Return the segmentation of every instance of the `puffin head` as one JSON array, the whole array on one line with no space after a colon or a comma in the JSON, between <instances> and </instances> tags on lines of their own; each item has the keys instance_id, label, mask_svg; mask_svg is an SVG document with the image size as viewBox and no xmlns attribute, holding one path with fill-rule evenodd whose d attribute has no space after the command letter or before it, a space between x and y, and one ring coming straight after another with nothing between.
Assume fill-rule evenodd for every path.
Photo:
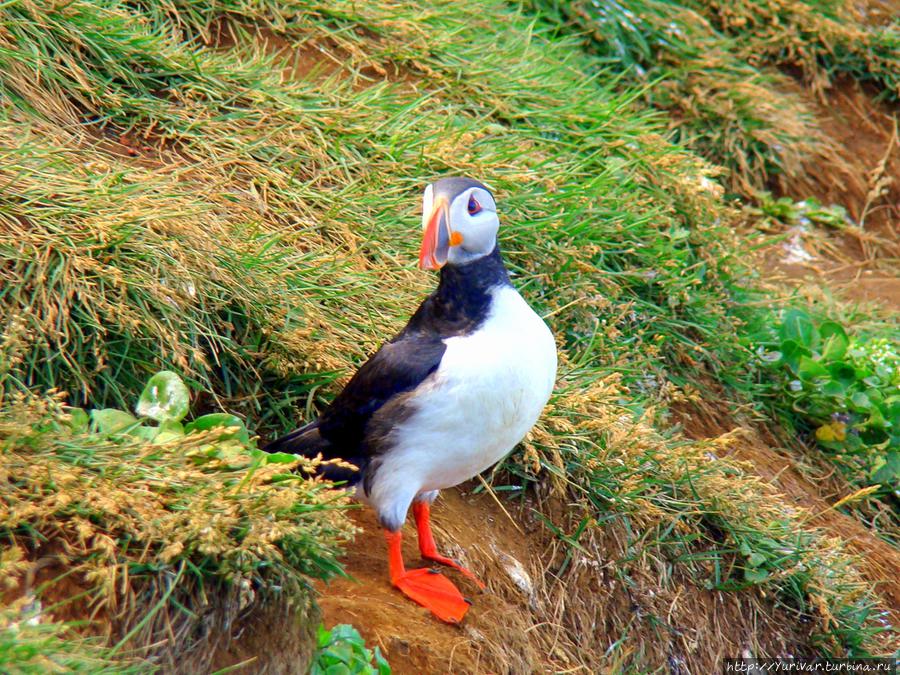
<instances>
[{"instance_id":1,"label":"puffin head","mask_svg":"<svg viewBox=\"0 0 900 675\"><path fill-rule=\"evenodd\" d=\"M420 269L436 270L446 265L461 265L492 253L496 245L499 223L494 199L490 191L481 183L473 179L462 177L441 178L426 187L423 199L423 227L424 233L419 260Z\"/></svg>"}]
</instances>

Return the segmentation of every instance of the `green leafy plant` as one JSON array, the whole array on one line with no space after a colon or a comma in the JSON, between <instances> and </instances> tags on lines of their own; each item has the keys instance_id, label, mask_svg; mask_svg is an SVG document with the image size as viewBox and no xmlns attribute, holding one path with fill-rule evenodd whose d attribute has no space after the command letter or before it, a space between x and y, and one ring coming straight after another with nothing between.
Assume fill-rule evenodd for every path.
<instances>
[{"instance_id":1,"label":"green leafy plant","mask_svg":"<svg viewBox=\"0 0 900 675\"><path fill-rule=\"evenodd\" d=\"M879 483L883 492L897 492L900 485L900 356L897 343L884 339L869 341L851 338L841 324L829 320L816 322L807 312L793 308L785 313L778 331L778 343L772 350L760 349L760 358L776 372L780 396L812 428L818 445L832 452L838 463L849 469L852 481L858 484Z\"/></svg>"},{"instance_id":2,"label":"green leafy plant","mask_svg":"<svg viewBox=\"0 0 900 675\"><path fill-rule=\"evenodd\" d=\"M189 423L182 425L182 420L189 414L190 392L180 376L171 371L161 371L149 379L134 409L140 419L125 411L109 408L91 411L90 415L80 408L70 408L76 430L87 430L89 418L91 431L105 435L127 434L157 444L163 444L193 432L206 432L216 429L221 431L215 438L221 442L233 440L240 446L252 445L250 436L243 421L231 413L214 413L201 416ZM158 425L148 424L154 420Z\"/></svg>"},{"instance_id":3,"label":"green leafy plant","mask_svg":"<svg viewBox=\"0 0 900 675\"><path fill-rule=\"evenodd\" d=\"M368 649L363 638L353 626L346 624L339 624L328 630L322 624L318 628L318 649L310 671L311 675L370 675L389 675L393 671L377 646L372 650Z\"/></svg>"},{"instance_id":4,"label":"green leafy plant","mask_svg":"<svg viewBox=\"0 0 900 675\"><path fill-rule=\"evenodd\" d=\"M839 205L823 206L815 197L810 197L801 201L796 201L789 197L774 198L769 192L760 192L756 195L758 202L758 207L747 209L751 214L762 217L766 221L777 221L789 225L804 225L813 223L837 229L842 229L854 225L845 208Z\"/></svg>"}]
</instances>

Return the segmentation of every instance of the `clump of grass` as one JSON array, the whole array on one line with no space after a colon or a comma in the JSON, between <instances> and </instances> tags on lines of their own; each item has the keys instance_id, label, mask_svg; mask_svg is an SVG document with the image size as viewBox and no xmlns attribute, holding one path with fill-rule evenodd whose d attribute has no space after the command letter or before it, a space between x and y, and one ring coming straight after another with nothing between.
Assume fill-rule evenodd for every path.
<instances>
[{"instance_id":1,"label":"clump of grass","mask_svg":"<svg viewBox=\"0 0 900 675\"><path fill-rule=\"evenodd\" d=\"M79 673L103 675L133 675L155 672L151 664L133 660L116 655L98 639L86 638L76 633L71 625L59 622L49 621L23 599L10 605L0 606L0 670L11 675L43 675L49 673Z\"/></svg>"},{"instance_id":2,"label":"clump of grass","mask_svg":"<svg viewBox=\"0 0 900 675\"><path fill-rule=\"evenodd\" d=\"M95 411L91 432L83 411L61 407L58 399L17 396L0 412L0 470L5 486L0 502L0 532L9 562L47 558L80 584L92 613L101 612L117 629L119 648L133 640L139 645L156 645L156 657L177 660L206 639L202 625L213 618L227 627L249 606L282 601L302 609L310 604L310 578L328 578L342 571L335 560L338 545L350 535L350 527L339 512L346 499L323 484L305 480L295 457L268 456L252 448L238 430L202 424L202 417L182 431L177 420L166 418L158 428L143 425L123 411ZM184 404L172 396L165 405Z\"/></svg>"},{"instance_id":3,"label":"clump of grass","mask_svg":"<svg viewBox=\"0 0 900 675\"><path fill-rule=\"evenodd\" d=\"M676 438L666 438L622 403L614 402L623 394L617 378L584 372L567 377L527 448L524 460L512 470L528 483L545 471L568 500L588 506L562 527L578 534L562 537L572 548L566 556L592 549L592 519L624 524L624 531L632 533L628 545L632 560L653 553L689 569L697 583L718 591L736 591L757 588L775 590L781 604L798 617L811 621L813 638L825 654L849 656L891 653L895 641L884 612L855 567L853 557L832 537L808 524L809 514L784 502L772 488L746 471L748 467L724 458L726 448L742 442L742 429L702 443ZM645 663L633 663L638 670L649 666ZM566 569L568 557L557 574Z\"/></svg>"},{"instance_id":4,"label":"clump of grass","mask_svg":"<svg viewBox=\"0 0 900 675\"><path fill-rule=\"evenodd\" d=\"M641 85L648 103L669 113L669 125L676 141L691 148L727 170L728 186L735 192L750 196L782 174L799 175L812 160L841 161L828 145L811 112L791 90L786 76L757 60L749 60L742 42L725 34L700 9L688 3L669 3L652 0L629 0L611 3L570 2L539 2L533 4L565 30L577 25L589 38L589 47L600 55L602 62L624 74L627 82Z\"/></svg>"},{"instance_id":5,"label":"clump of grass","mask_svg":"<svg viewBox=\"0 0 900 675\"><path fill-rule=\"evenodd\" d=\"M703 3L690 0L687 4L704 15L722 30L735 38L742 54L753 63L768 62L800 68L806 81L818 91L825 89L837 74L847 74L858 80L874 82L890 99L900 98L900 19L896 15L886 23L868 24L865 10L836 0L731 0Z\"/></svg>"},{"instance_id":6,"label":"clump of grass","mask_svg":"<svg viewBox=\"0 0 900 675\"><path fill-rule=\"evenodd\" d=\"M686 322L702 335L714 335L728 321L719 310L722 288L708 273L707 260L723 272L729 260L715 261L728 228L715 224L716 187L693 158L660 141L650 117L633 112L629 98L584 77L580 55L573 42L513 31L499 47L484 36L463 46L448 37L426 45L386 7L371 7L352 21L362 29L389 36L403 60L432 89L425 97L398 84L355 88L348 82L324 89L312 81L282 81L270 57L245 51L189 50L156 13L141 22L129 21L125 7L82 3L62 11L8 22L16 38L6 53L4 86L21 105L5 123L8 146L3 165L14 186L4 197L5 317L20 316L33 340L20 340L8 385L59 387L98 405L121 405L159 368L175 369L262 418L289 425L285 410L362 356L411 310L427 284L396 262L413 258L409 227L396 218L411 214L422 179L438 169L488 176L505 204L510 259L550 310L568 305L591 322L598 288L571 259L575 253L593 270L609 270L602 285L623 314L632 310L646 328L682 342ZM142 162L116 154L122 148L86 137L74 100L108 128L142 128L152 149ZM311 12L290 14L299 33L333 37L332 20L347 23L353 11L336 7L326 20ZM449 36L472 20L474 9L450 8L428 17L437 36ZM53 122L29 121L39 136L24 132L22 113L37 96L55 101ZM505 73L473 70L488 52L515 66ZM114 60L102 59L86 35L105 31ZM487 3L483 15L527 24L506 8ZM364 323L347 321L345 306L367 307L371 318ZM17 46L31 42L66 58L39 58ZM354 54L371 45L355 33L340 44ZM100 92L107 78L119 82L128 96ZM32 92L26 87L39 73L50 89ZM547 250L539 269L523 251ZM146 51L165 55L171 62L146 63ZM27 31L42 25L41 38Z\"/></svg>"},{"instance_id":7,"label":"clump of grass","mask_svg":"<svg viewBox=\"0 0 900 675\"><path fill-rule=\"evenodd\" d=\"M652 0L627 0L610 3L549 1L531 3L568 32L575 25L587 35L590 45L608 65L627 75L626 81L644 83L648 103L670 112L674 137L728 170L730 187L745 196L774 183L782 175L797 177L817 164L844 165L817 124L810 109L790 86L790 79L775 67L799 68L806 82L821 95L836 75L845 74L859 81L872 81L891 99L900 95L900 25L895 17L884 25L869 25L844 3L813 0L781 0L665 3Z\"/></svg>"}]
</instances>

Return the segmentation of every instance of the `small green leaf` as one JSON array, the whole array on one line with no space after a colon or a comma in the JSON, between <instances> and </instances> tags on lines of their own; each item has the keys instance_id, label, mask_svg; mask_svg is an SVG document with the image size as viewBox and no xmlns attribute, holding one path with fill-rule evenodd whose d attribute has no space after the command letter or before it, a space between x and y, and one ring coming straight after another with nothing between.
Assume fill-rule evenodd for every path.
<instances>
[{"instance_id":1,"label":"small green leaf","mask_svg":"<svg viewBox=\"0 0 900 675\"><path fill-rule=\"evenodd\" d=\"M136 408L138 415L150 418L160 422L181 420L188 414L190 397L188 388L176 373L169 371L161 371L152 377L148 382L138 401Z\"/></svg>"},{"instance_id":2,"label":"small green leaf","mask_svg":"<svg viewBox=\"0 0 900 675\"><path fill-rule=\"evenodd\" d=\"M864 451L867 451L859 435L851 433L847 435L845 440L840 448L843 452L847 452L852 454Z\"/></svg>"},{"instance_id":3,"label":"small green leaf","mask_svg":"<svg viewBox=\"0 0 900 675\"><path fill-rule=\"evenodd\" d=\"M145 441L153 441L159 433L160 429L159 427L152 427L144 425L141 425L130 432L130 435Z\"/></svg>"},{"instance_id":4,"label":"small green leaf","mask_svg":"<svg viewBox=\"0 0 900 675\"><path fill-rule=\"evenodd\" d=\"M162 444L176 439L181 438L186 434L183 426L180 422L169 420L164 422L160 425L158 433L153 440L154 444Z\"/></svg>"},{"instance_id":5,"label":"small green leaf","mask_svg":"<svg viewBox=\"0 0 900 675\"><path fill-rule=\"evenodd\" d=\"M846 388L844 384L839 381L833 379L826 382L822 387L822 392L826 395L835 398L842 399L846 392Z\"/></svg>"},{"instance_id":6,"label":"small green leaf","mask_svg":"<svg viewBox=\"0 0 900 675\"><path fill-rule=\"evenodd\" d=\"M744 574L745 580L751 583L757 584L766 580L769 576L769 572L762 568L756 567L752 568L744 568Z\"/></svg>"},{"instance_id":7,"label":"small green leaf","mask_svg":"<svg viewBox=\"0 0 900 675\"><path fill-rule=\"evenodd\" d=\"M331 629L332 641L344 640L345 641L353 641L361 643L365 643L364 642L362 637L356 628L349 624L338 624Z\"/></svg>"},{"instance_id":8,"label":"small green leaf","mask_svg":"<svg viewBox=\"0 0 900 675\"><path fill-rule=\"evenodd\" d=\"M844 362L836 362L829 365L828 369L835 381L838 381L846 387L852 384L856 381L856 369L851 365Z\"/></svg>"},{"instance_id":9,"label":"small green leaf","mask_svg":"<svg viewBox=\"0 0 900 675\"><path fill-rule=\"evenodd\" d=\"M227 413L214 413L204 415L189 423L185 426L185 430L189 433L193 431L205 431L216 428L221 428L223 431L219 439L225 440L235 438L247 445L250 440L249 434L242 420L237 416Z\"/></svg>"},{"instance_id":10,"label":"small green leaf","mask_svg":"<svg viewBox=\"0 0 900 675\"><path fill-rule=\"evenodd\" d=\"M900 431L900 400L891 400L888 406L888 420L893 428L898 431Z\"/></svg>"},{"instance_id":11,"label":"small green leaf","mask_svg":"<svg viewBox=\"0 0 900 675\"><path fill-rule=\"evenodd\" d=\"M801 356L799 362L797 372L801 379L808 381L819 378L826 378L829 374L828 370L818 361L806 356Z\"/></svg>"},{"instance_id":12,"label":"small green leaf","mask_svg":"<svg viewBox=\"0 0 900 675\"><path fill-rule=\"evenodd\" d=\"M330 641L331 633L324 626L324 624L320 623L317 628L317 646L321 648L325 647Z\"/></svg>"},{"instance_id":13,"label":"small green leaf","mask_svg":"<svg viewBox=\"0 0 900 675\"><path fill-rule=\"evenodd\" d=\"M861 392L856 392L851 397L851 404L855 410L866 412L872 409L872 405L870 400L867 395Z\"/></svg>"},{"instance_id":14,"label":"small green leaf","mask_svg":"<svg viewBox=\"0 0 900 675\"><path fill-rule=\"evenodd\" d=\"M810 349L814 348L817 342L817 334L813 323L808 314L800 310L794 309L786 312L780 330L780 335L783 340L792 340Z\"/></svg>"},{"instance_id":15,"label":"small green leaf","mask_svg":"<svg viewBox=\"0 0 900 675\"><path fill-rule=\"evenodd\" d=\"M66 413L70 416L70 420L68 423L69 428L78 433L87 431L89 427L90 417L84 409L78 407L66 408Z\"/></svg>"},{"instance_id":16,"label":"small green leaf","mask_svg":"<svg viewBox=\"0 0 900 675\"><path fill-rule=\"evenodd\" d=\"M91 411L91 419L94 430L102 434L112 434L119 433L129 428L138 424L138 420L129 413L116 409L109 408L107 409L95 410Z\"/></svg>"},{"instance_id":17,"label":"small green leaf","mask_svg":"<svg viewBox=\"0 0 900 675\"><path fill-rule=\"evenodd\" d=\"M748 558L748 564L752 567L759 567L766 562L766 557L758 552L753 552Z\"/></svg>"},{"instance_id":18,"label":"small green leaf","mask_svg":"<svg viewBox=\"0 0 900 675\"><path fill-rule=\"evenodd\" d=\"M875 373L879 378L881 380L885 382L890 382L893 375L893 371L892 367L886 364L877 364L875 367Z\"/></svg>"},{"instance_id":19,"label":"small green leaf","mask_svg":"<svg viewBox=\"0 0 900 675\"><path fill-rule=\"evenodd\" d=\"M318 632L318 651L313 661L310 671L311 675L337 675L368 674L389 675L392 671L377 646L374 651L366 648L364 639L354 627L346 624L341 624L329 630L320 625Z\"/></svg>"},{"instance_id":20,"label":"small green leaf","mask_svg":"<svg viewBox=\"0 0 900 675\"><path fill-rule=\"evenodd\" d=\"M377 645L374 649L374 657L377 668L377 675L391 675L392 670L388 662L381 653L380 649Z\"/></svg>"},{"instance_id":21,"label":"small green leaf","mask_svg":"<svg viewBox=\"0 0 900 675\"><path fill-rule=\"evenodd\" d=\"M874 404L882 404L884 400L884 396L879 389L870 388L865 392L870 401Z\"/></svg>"},{"instance_id":22,"label":"small green leaf","mask_svg":"<svg viewBox=\"0 0 900 675\"><path fill-rule=\"evenodd\" d=\"M843 357L847 350L849 345L849 339L841 325L833 321L824 321L819 328L819 333L823 340L823 344L822 353L824 358L830 360L837 360Z\"/></svg>"},{"instance_id":23,"label":"small green leaf","mask_svg":"<svg viewBox=\"0 0 900 675\"><path fill-rule=\"evenodd\" d=\"M265 457L268 463L274 464L281 463L291 463L295 462L300 458L296 455L282 452L275 452L273 453L266 453Z\"/></svg>"},{"instance_id":24,"label":"small green leaf","mask_svg":"<svg viewBox=\"0 0 900 675\"><path fill-rule=\"evenodd\" d=\"M866 422L865 427L860 430L859 437L866 446L867 453L872 453L873 451L886 449L888 445L890 438L882 422L874 413Z\"/></svg>"},{"instance_id":25,"label":"small green leaf","mask_svg":"<svg viewBox=\"0 0 900 675\"><path fill-rule=\"evenodd\" d=\"M797 372L800 358L804 356L811 356L811 351L796 341L790 339L782 341L781 345L782 359L794 372Z\"/></svg>"},{"instance_id":26,"label":"small green leaf","mask_svg":"<svg viewBox=\"0 0 900 675\"><path fill-rule=\"evenodd\" d=\"M875 482L890 486L894 485L900 481L900 451L890 451L885 456L881 465L875 472L872 477Z\"/></svg>"}]
</instances>

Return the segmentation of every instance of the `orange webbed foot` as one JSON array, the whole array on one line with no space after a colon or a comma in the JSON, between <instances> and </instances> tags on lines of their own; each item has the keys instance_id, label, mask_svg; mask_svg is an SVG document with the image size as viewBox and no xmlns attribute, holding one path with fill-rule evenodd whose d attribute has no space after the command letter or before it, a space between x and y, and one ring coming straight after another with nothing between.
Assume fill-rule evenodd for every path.
<instances>
[{"instance_id":1,"label":"orange webbed foot","mask_svg":"<svg viewBox=\"0 0 900 675\"><path fill-rule=\"evenodd\" d=\"M408 571L391 582L408 597L417 603L430 610L436 617L445 622L459 625L469 608L470 604L451 581L435 570L424 568Z\"/></svg>"},{"instance_id":2,"label":"orange webbed foot","mask_svg":"<svg viewBox=\"0 0 900 675\"><path fill-rule=\"evenodd\" d=\"M414 601L430 610L439 620L458 625L465 616L470 604L451 581L435 570L425 568L406 571L402 559L402 536L400 532L385 531L388 544L389 562L389 571L392 584Z\"/></svg>"}]
</instances>

